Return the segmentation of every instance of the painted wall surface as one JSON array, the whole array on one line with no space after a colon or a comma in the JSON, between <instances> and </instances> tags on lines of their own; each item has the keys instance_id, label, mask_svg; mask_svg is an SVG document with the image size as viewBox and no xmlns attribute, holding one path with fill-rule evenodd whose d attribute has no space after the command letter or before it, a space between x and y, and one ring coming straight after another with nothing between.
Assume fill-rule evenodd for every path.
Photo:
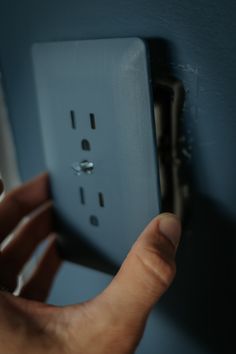
<instances>
[{"instance_id":1,"label":"painted wall surface","mask_svg":"<svg viewBox=\"0 0 236 354\"><path fill-rule=\"evenodd\" d=\"M39 126L35 92L32 70L31 47L33 42L43 41L135 36L154 39L159 55L159 67L170 67L176 76L184 82L187 95L184 116L185 137L188 145L188 156L186 160L193 190L190 216L186 222L183 240L178 257L178 274L175 282L171 289L154 311L149 321L144 340L137 352L141 354L212 353L234 353L233 342L233 312L235 300L235 291L233 287L236 279L235 263L236 207L235 199L236 161L236 122L235 118L236 104L235 96L236 68L236 23L235 19L236 5L235 1L179 0L121 0L113 1L77 0L26 1L0 0L0 61L5 80L5 84L12 126L18 153L21 174L23 179L27 179L45 168ZM90 297L98 292L109 281L109 277L83 268L67 264L59 275L51 300L57 303L65 303ZM79 289L72 288L72 282L62 288L62 284L71 277L78 278L78 283L82 284Z\"/></svg>"}]
</instances>

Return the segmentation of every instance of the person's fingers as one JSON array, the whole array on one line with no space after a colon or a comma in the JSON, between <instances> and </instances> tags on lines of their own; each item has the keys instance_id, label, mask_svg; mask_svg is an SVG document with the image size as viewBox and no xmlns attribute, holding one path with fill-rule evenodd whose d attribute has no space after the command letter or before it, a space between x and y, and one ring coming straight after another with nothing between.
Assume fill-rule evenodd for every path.
<instances>
[{"instance_id":1,"label":"person's fingers","mask_svg":"<svg viewBox=\"0 0 236 354\"><path fill-rule=\"evenodd\" d=\"M118 353L133 353L141 338L149 312L153 306L170 285L175 275L175 254L179 242L181 230L180 223L176 216L169 214L163 214L152 220L140 236L132 248L116 276L107 288L99 295L93 299L84 303L64 308L65 313L63 318L67 318L69 331L76 333L80 327L81 338L80 342L84 342L82 348L86 348L91 341L95 338L101 338L96 352L103 353L109 353L112 351Z\"/></svg>"},{"instance_id":2,"label":"person's fingers","mask_svg":"<svg viewBox=\"0 0 236 354\"><path fill-rule=\"evenodd\" d=\"M22 218L38 207L46 201L49 197L49 182L47 174L42 174L29 182L15 189L6 195L6 196L0 204L0 242L14 229Z\"/></svg>"},{"instance_id":3,"label":"person's fingers","mask_svg":"<svg viewBox=\"0 0 236 354\"><path fill-rule=\"evenodd\" d=\"M32 254L40 242L53 232L52 211L52 205L49 201L41 210L30 218L29 221L22 225L16 232L13 239L6 246L3 250L0 255L0 284L2 284L11 291L15 291L14 290L17 284L17 280L18 276L24 265L30 258Z\"/></svg>"},{"instance_id":4,"label":"person's fingers","mask_svg":"<svg viewBox=\"0 0 236 354\"><path fill-rule=\"evenodd\" d=\"M45 301L48 295L55 276L60 266L62 261L58 254L56 247L56 241L54 236L37 267L35 271L27 283L23 287L19 295L24 298L39 301Z\"/></svg>"},{"instance_id":5,"label":"person's fingers","mask_svg":"<svg viewBox=\"0 0 236 354\"><path fill-rule=\"evenodd\" d=\"M0 179L0 195L1 195L4 189L3 181Z\"/></svg>"},{"instance_id":6,"label":"person's fingers","mask_svg":"<svg viewBox=\"0 0 236 354\"><path fill-rule=\"evenodd\" d=\"M98 297L106 307L109 303L109 314L123 323L134 324L144 324L148 314L153 306L168 288L172 282L174 278L176 270L175 261L175 254L180 239L181 229L180 223L176 216L169 214L163 214L152 220L135 243L123 264L119 272L105 291Z\"/></svg>"}]
</instances>

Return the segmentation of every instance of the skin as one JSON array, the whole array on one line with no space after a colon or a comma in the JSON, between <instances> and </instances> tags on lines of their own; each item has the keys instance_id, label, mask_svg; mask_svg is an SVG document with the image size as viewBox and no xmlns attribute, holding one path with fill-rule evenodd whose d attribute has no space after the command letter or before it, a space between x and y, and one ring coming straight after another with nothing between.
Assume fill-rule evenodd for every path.
<instances>
[{"instance_id":1,"label":"skin","mask_svg":"<svg viewBox=\"0 0 236 354\"><path fill-rule=\"evenodd\" d=\"M0 285L11 292L0 291L0 353L9 354L21 353L28 354L54 353L69 354L129 354L134 352L142 336L147 318L152 308L169 287L175 277L175 255L181 232L180 222L173 214L162 214L151 221L134 244L118 273L107 288L95 298L84 303L63 307L56 307L43 303L47 297L55 275L62 262L56 252L52 210L52 203L49 192L49 181L46 173L7 194L0 204L0 243L14 230L13 238L2 250L0 254ZM49 245L38 266L29 280L22 288L18 297L9 293L14 291L17 281L17 277L23 266L28 260L39 243L45 238L50 238ZM3 184L0 180L0 194L3 190Z\"/></svg>"}]
</instances>

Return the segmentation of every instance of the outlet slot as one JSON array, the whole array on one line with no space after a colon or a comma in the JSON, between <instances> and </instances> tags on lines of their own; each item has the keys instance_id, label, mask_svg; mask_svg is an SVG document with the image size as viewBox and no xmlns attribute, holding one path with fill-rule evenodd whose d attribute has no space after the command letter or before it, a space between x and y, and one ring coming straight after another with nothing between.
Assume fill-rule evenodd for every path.
<instances>
[{"instance_id":1,"label":"outlet slot","mask_svg":"<svg viewBox=\"0 0 236 354\"><path fill-rule=\"evenodd\" d=\"M79 189L80 199L82 205L85 205L85 195L84 190L81 186Z\"/></svg>"},{"instance_id":2,"label":"outlet slot","mask_svg":"<svg viewBox=\"0 0 236 354\"><path fill-rule=\"evenodd\" d=\"M96 124L95 115L92 113L90 113L90 119L91 129L95 130L96 128Z\"/></svg>"},{"instance_id":3,"label":"outlet slot","mask_svg":"<svg viewBox=\"0 0 236 354\"><path fill-rule=\"evenodd\" d=\"M100 207L104 207L104 197L103 193L99 192L101 193L98 193L98 195L99 203Z\"/></svg>"},{"instance_id":4,"label":"outlet slot","mask_svg":"<svg viewBox=\"0 0 236 354\"><path fill-rule=\"evenodd\" d=\"M71 126L74 131L76 128L76 119L74 110L71 110L70 113Z\"/></svg>"},{"instance_id":5,"label":"outlet slot","mask_svg":"<svg viewBox=\"0 0 236 354\"><path fill-rule=\"evenodd\" d=\"M90 224L94 226L99 226L99 221L97 217L93 215L91 215L90 218Z\"/></svg>"},{"instance_id":6,"label":"outlet slot","mask_svg":"<svg viewBox=\"0 0 236 354\"><path fill-rule=\"evenodd\" d=\"M84 139L83 139L81 143L81 146L83 150L87 151L91 150L90 142L88 140Z\"/></svg>"}]
</instances>

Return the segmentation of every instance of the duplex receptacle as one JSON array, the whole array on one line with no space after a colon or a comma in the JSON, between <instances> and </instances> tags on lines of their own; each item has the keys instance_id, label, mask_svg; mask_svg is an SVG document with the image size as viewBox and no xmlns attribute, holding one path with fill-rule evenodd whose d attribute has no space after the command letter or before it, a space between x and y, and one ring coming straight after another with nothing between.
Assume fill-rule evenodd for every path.
<instances>
[{"instance_id":1,"label":"duplex receptacle","mask_svg":"<svg viewBox=\"0 0 236 354\"><path fill-rule=\"evenodd\" d=\"M77 165L78 169L76 175L79 177L83 172L90 175L94 171L94 167L93 163L86 160L84 160L79 163L74 163L73 166ZM88 206L88 214L89 212L89 202L86 197L86 192L85 187L80 186L80 181L78 178L79 202L84 206ZM73 130L77 130L80 125L80 121L83 117L78 118L75 111L71 109L70 114L70 125ZM82 151L91 151L91 143L87 138L82 138L81 143L81 147ZM95 199L98 204L103 209L105 206L104 194L101 192L97 192ZM96 130L96 121L94 113L89 113L90 124L88 124L88 129ZM89 215L88 220L92 226L99 226L99 221L98 217L94 215ZM84 137L87 133L80 130L80 135L82 134ZM90 160L92 160L92 156L91 154ZM96 183L96 179L95 177L94 183Z\"/></svg>"},{"instance_id":2,"label":"duplex receptacle","mask_svg":"<svg viewBox=\"0 0 236 354\"><path fill-rule=\"evenodd\" d=\"M50 176L56 215L74 233L73 242L69 232L63 232L62 238L68 259L73 258L81 262L81 253L88 255L83 249L85 242L89 244L90 248L111 259L116 265L120 265L128 251L148 222L160 212L160 191L153 101L149 65L149 59L145 42L138 38L90 40L35 44L33 51L34 69L45 157ZM94 260L95 256L90 258L90 266Z\"/></svg>"}]
</instances>

